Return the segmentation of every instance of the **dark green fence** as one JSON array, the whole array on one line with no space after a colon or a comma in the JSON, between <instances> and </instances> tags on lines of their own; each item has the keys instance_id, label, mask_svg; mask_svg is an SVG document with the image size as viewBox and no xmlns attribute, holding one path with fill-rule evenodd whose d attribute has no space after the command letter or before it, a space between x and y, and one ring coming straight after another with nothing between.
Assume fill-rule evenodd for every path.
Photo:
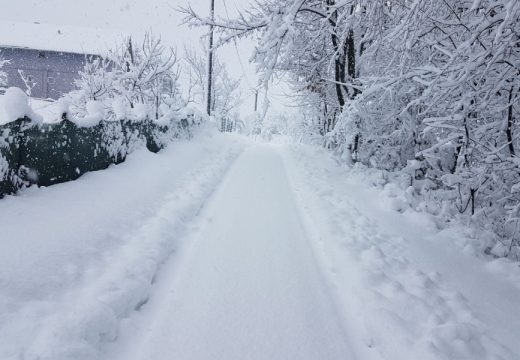
<instances>
[{"instance_id":1,"label":"dark green fence","mask_svg":"<svg viewBox=\"0 0 520 360\"><path fill-rule=\"evenodd\" d=\"M137 148L144 146L152 152L158 152L175 138L191 136L192 128L200 124L200 120L190 117L180 120L176 120L166 125L147 120L138 122L128 121L102 121L96 126L82 127L66 119L58 123L50 124L35 124L28 117L0 126L0 198L6 195L15 193L21 188L32 185L47 186L76 179L86 172L104 169L110 165L123 162L128 154Z\"/></svg>"}]
</instances>

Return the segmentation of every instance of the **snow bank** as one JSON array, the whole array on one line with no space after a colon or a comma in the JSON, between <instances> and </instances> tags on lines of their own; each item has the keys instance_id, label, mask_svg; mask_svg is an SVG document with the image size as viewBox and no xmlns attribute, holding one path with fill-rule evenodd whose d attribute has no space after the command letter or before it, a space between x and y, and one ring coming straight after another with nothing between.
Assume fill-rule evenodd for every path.
<instances>
[{"instance_id":1,"label":"snow bank","mask_svg":"<svg viewBox=\"0 0 520 360\"><path fill-rule=\"evenodd\" d=\"M54 123L62 121L62 115L68 113L70 104L66 99L62 98L57 101L53 101L37 99L32 98L31 101L32 108L34 112L42 117L44 123Z\"/></svg>"},{"instance_id":2,"label":"snow bank","mask_svg":"<svg viewBox=\"0 0 520 360\"><path fill-rule=\"evenodd\" d=\"M91 101L87 101L86 106L87 115L83 118L79 119L75 119L75 121L79 126L86 127L96 126L100 122L105 119L105 110L103 102L90 100Z\"/></svg>"},{"instance_id":3,"label":"snow bank","mask_svg":"<svg viewBox=\"0 0 520 360\"><path fill-rule=\"evenodd\" d=\"M134 103L134 108L130 110L130 119L134 121L142 121L148 118L150 113L150 107L148 104L136 103L135 105Z\"/></svg>"},{"instance_id":4,"label":"snow bank","mask_svg":"<svg viewBox=\"0 0 520 360\"><path fill-rule=\"evenodd\" d=\"M112 103L112 107L114 114L116 120L123 120L128 118L128 107L126 102L124 98L119 97L119 98L114 99Z\"/></svg>"},{"instance_id":5,"label":"snow bank","mask_svg":"<svg viewBox=\"0 0 520 360\"><path fill-rule=\"evenodd\" d=\"M159 154L139 151L130 156L126 162L101 172L88 174L77 181L58 185L45 189L28 189L16 197L6 197L0 204L0 225L3 237L0 257L0 359L97 359L100 344L117 338L119 321L145 303L159 265L179 246L185 227L198 213L205 200L216 186L232 161L242 151L241 143L211 132L194 141L175 143Z\"/></svg>"},{"instance_id":6,"label":"snow bank","mask_svg":"<svg viewBox=\"0 0 520 360\"><path fill-rule=\"evenodd\" d=\"M520 354L520 347L516 338L520 325L520 316L511 315L520 299L520 292L512 283L502 284L503 280L487 271L483 263L472 254L451 251L444 246L450 241L443 241L438 245L432 241L447 236L438 231L435 222L425 214L410 211L406 194L391 184L377 191L370 189L370 182L341 167L325 151L312 148L299 147L285 152L285 162L298 199L302 206L309 230L314 234L313 245L325 270L337 290L338 306L343 309L344 321L350 329L349 333L358 339L356 351L359 358L394 360L411 359L432 360L447 359L517 359ZM379 178L380 189L384 182Z\"/></svg>"},{"instance_id":7,"label":"snow bank","mask_svg":"<svg viewBox=\"0 0 520 360\"><path fill-rule=\"evenodd\" d=\"M7 89L4 95L0 96L0 125L3 125L26 116L31 118L34 121L41 121L41 117L35 114L32 110L29 104L29 98L20 88L12 87Z\"/></svg>"}]
</instances>

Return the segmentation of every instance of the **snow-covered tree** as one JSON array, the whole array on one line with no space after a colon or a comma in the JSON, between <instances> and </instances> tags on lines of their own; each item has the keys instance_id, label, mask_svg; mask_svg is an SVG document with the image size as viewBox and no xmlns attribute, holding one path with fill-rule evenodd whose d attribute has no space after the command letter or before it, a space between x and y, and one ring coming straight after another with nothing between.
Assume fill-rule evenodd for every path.
<instances>
[{"instance_id":1,"label":"snow-covered tree","mask_svg":"<svg viewBox=\"0 0 520 360\"><path fill-rule=\"evenodd\" d=\"M283 1L268 0L257 3L255 7L235 20L220 19L212 20L201 17L190 8L184 9L188 22L195 26L213 24L220 34L219 45L236 38L258 33L259 41L254 56L260 70L264 75L265 85L270 77L278 71L288 72L299 89L317 94L317 98L328 97L320 102L327 105L323 107L327 112L327 117L332 117L332 122L345 105L347 100L356 96L358 92L356 65L355 28L353 19L357 17L356 5L357 1L346 1L336 2L336 0L316 1L295 0Z\"/></svg>"},{"instance_id":2,"label":"snow-covered tree","mask_svg":"<svg viewBox=\"0 0 520 360\"><path fill-rule=\"evenodd\" d=\"M115 83L117 79L114 72L111 71L113 65L108 58L96 57L88 57L83 70L80 72L79 77L75 82L77 90L65 95L70 101L74 115L84 117L87 113L87 103L94 101L98 101L103 102L116 96L115 89Z\"/></svg>"},{"instance_id":3,"label":"snow-covered tree","mask_svg":"<svg viewBox=\"0 0 520 360\"><path fill-rule=\"evenodd\" d=\"M235 109L240 103L240 79L233 79L229 74L224 63L222 63L214 54L213 65L213 72L212 103L211 105L213 113L220 114L219 116L231 116ZM207 64L206 57L199 55L193 48L186 48L184 59L187 65L185 69L189 79L188 94L188 102L196 102L202 104L205 94L207 71Z\"/></svg>"},{"instance_id":4,"label":"snow-covered tree","mask_svg":"<svg viewBox=\"0 0 520 360\"><path fill-rule=\"evenodd\" d=\"M146 33L144 40L140 46L136 46L130 37L121 48L120 46L116 51L112 51L109 56L114 65L114 70L118 77L117 86L117 92L124 97L132 109L138 104L148 104L152 106L153 110L153 116L157 119L159 118L161 105L165 99L177 98L179 94L177 82L178 78L177 61L177 57L176 52L172 49L166 49L162 44L160 38L156 38L151 33Z\"/></svg>"},{"instance_id":5,"label":"snow-covered tree","mask_svg":"<svg viewBox=\"0 0 520 360\"><path fill-rule=\"evenodd\" d=\"M176 52L172 49L166 49L162 44L160 38L154 37L151 33L146 33L142 42L137 46L130 37L114 50L110 51L106 56L89 58L84 69L80 74L80 78L76 83L78 90L68 95L78 115L85 115L86 105L89 101L95 101L103 103L106 115L110 118L124 118L128 116L132 117L143 118L147 117L157 119L173 111L178 111L181 105L178 83L179 72Z\"/></svg>"},{"instance_id":6,"label":"snow-covered tree","mask_svg":"<svg viewBox=\"0 0 520 360\"><path fill-rule=\"evenodd\" d=\"M340 154L349 153L348 158L391 171L413 171L415 191L432 202L447 203L453 215L462 214L481 224L490 224L501 236L509 253L519 244L518 224L520 220L520 191L516 185L520 179L518 119L520 91L520 2L516 0L406 0L384 1L358 0L262 0L235 19L211 19L200 16L190 8L184 9L188 22L196 26L213 25L220 36L217 43L222 44L235 38L253 35L259 40L254 57L266 80L281 71L291 79L299 102L314 119L301 125L309 132L316 130L308 124L318 124L318 129L324 136L324 144Z\"/></svg>"}]
</instances>

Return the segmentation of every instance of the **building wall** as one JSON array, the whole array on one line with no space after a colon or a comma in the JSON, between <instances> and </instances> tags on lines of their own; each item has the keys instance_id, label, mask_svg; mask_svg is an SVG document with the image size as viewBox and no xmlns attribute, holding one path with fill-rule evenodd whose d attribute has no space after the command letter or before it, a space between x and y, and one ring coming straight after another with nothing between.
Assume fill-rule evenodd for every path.
<instances>
[{"instance_id":1,"label":"building wall","mask_svg":"<svg viewBox=\"0 0 520 360\"><path fill-rule=\"evenodd\" d=\"M46 98L57 99L64 94L74 89L74 80L78 78L78 73L83 69L87 55L72 53L19 48L0 47L0 53L3 58L11 62L5 65L3 69L7 74L8 87L18 87L25 91L26 87L19 72L22 71L25 77L29 79L34 86L31 92L31 97L46 99Z\"/></svg>"}]
</instances>

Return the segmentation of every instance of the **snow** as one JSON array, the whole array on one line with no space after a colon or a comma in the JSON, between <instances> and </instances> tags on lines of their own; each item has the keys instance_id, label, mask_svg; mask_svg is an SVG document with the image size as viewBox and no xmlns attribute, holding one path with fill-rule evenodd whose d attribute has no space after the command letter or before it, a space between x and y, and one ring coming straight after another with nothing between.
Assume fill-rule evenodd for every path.
<instances>
[{"instance_id":1,"label":"snow","mask_svg":"<svg viewBox=\"0 0 520 360\"><path fill-rule=\"evenodd\" d=\"M42 117L44 123L53 123L61 121L62 114L68 111L69 104L67 104L65 99L62 98L58 101L46 100L31 98L30 101L30 105L35 113Z\"/></svg>"},{"instance_id":2,"label":"snow","mask_svg":"<svg viewBox=\"0 0 520 360\"><path fill-rule=\"evenodd\" d=\"M128 108L126 103L124 99L122 98L116 98L112 103L112 108L114 112L116 121L117 120L124 120L127 118L128 114Z\"/></svg>"},{"instance_id":3,"label":"snow","mask_svg":"<svg viewBox=\"0 0 520 360\"><path fill-rule=\"evenodd\" d=\"M54 123L60 121L63 113L67 111L68 106L63 99L56 101L45 100L33 98L29 98L21 89L12 87L8 89L5 94L0 95L0 125L6 124L26 115L30 117L34 121L48 123Z\"/></svg>"},{"instance_id":4,"label":"snow","mask_svg":"<svg viewBox=\"0 0 520 360\"><path fill-rule=\"evenodd\" d=\"M247 149L235 163L208 205L196 226L201 230L191 236L192 249L181 255L182 267L173 266L163 272L158 281L159 289L145 306L138 318L125 324L127 330L107 355L111 359L161 359L172 358L182 360L223 359L339 359L349 359L348 336L344 332L327 284L322 277L306 237L278 152L269 147L255 146Z\"/></svg>"},{"instance_id":5,"label":"snow","mask_svg":"<svg viewBox=\"0 0 520 360\"><path fill-rule=\"evenodd\" d=\"M29 104L29 98L20 88L12 87L7 89L4 95L0 96L0 125L3 125L12 121L28 116L35 121L41 120L40 116L34 114Z\"/></svg>"},{"instance_id":6,"label":"snow","mask_svg":"<svg viewBox=\"0 0 520 360\"><path fill-rule=\"evenodd\" d=\"M516 360L520 354L519 332L520 269L508 259L495 259L481 255L472 245L477 234L459 224L440 230L433 216L414 210L410 190L381 179L381 172L358 166L342 166L322 148L290 144L288 139L275 136L269 145L230 135L206 132L189 142L176 142L158 154L137 150L124 163L101 172L89 173L76 181L47 188L30 188L0 201L0 224L2 231L0 262L0 359L8 359L216 359L237 359L488 360Z\"/></svg>"},{"instance_id":7,"label":"snow","mask_svg":"<svg viewBox=\"0 0 520 360\"><path fill-rule=\"evenodd\" d=\"M86 104L86 109L87 113L85 117L81 119L75 120L82 126L94 126L96 125L105 118L105 111L104 104L99 101L89 100Z\"/></svg>"},{"instance_id":8,"label":"snow","mask_svg":"<svg viewBox=\"0 0 520 360\"><path fill-rule=\"evenodd\" d=\"M120 319L145 302L158 267L177 247L186 222L195 216L206 199L219 182L223 174L242 148L241 142L233 139L223 140L223 136L209 133L194 141L174 143L156 155L143 150L130 155L126 162L103 171L87 174L76 181L45 188L24 190L19 196L8 196L0 202L0 226L2 228L0 262L0 359L96 359L99 342L115 340Z\"/></svg>"},{"instance_id":9,"label":"snow","mask_svg":"<svg viewBox=\"0 0 520 360\"><path fill-rule=\"evenodd\" d=\"M518 79L514 73L519 58L512 45L517 44L520 1L480 2L452 11L457 1L412 2L409 7L390 7L384 2L366 2L356 10L339 3L328 26L315 26L327 3L295 0L251 7L245 0L243 16L228 13L227 6L217 8L219 27L214 41L228 40L236 70L245 72L235 39L255 33L246 46L256 47L254 59L265 86L264 115L269 105L269 80L278 73L303 94L290 100L299 110L292 123L256 116L253 130L257 139L271 144L250 143L236 137L205 133L192 142L180 142L157 155L135 150L128 162L49 189L30 189L0 201L0 359L210 359L514 360L520 358L520 275L517 225L520 220L517 123ZM197 10L184 21L200 28L194 33L175 28L181 15L163 0L137 0L90 1L78 8L77 2L20 0L2 7L0 45L98 54L122 41L116 30L105 35L94 29L117 25L133 35L132 50L143 29L165 37L165 45L192 43L207 27L205 2L190 1ZM68 117L84 127L99 123L102 118L136 120L155 117L159 126L173 119L181 100L176 91L165 97L163 80L176 79L170 91L192 79L192 72L177 72L173 62L163 58L163 50L149 42L142 57L119 47L119 60L85 73ZM33 102L19 90L10 89L0 99L0 126L25 115L38 120L36 107L46 121L59 121L68 104ZM325 145L335 158L318 148L283 143L276 133L289 132L310 143ZM134 132L127 132L125 153L144 143ZM103 139L121 131L122 124L113 121L103 133ZM117 156L123 147L109 140L109 155ZM328 30L349 29L331 40ZM94 96L98 83L107 90L101 98ZM319 79L340 78L345 87ZM349 52L362 42L363 56ZM134 86L144 73L145 88ZM0 158L0 174L7 170L7 163ZM335 61L349 69L326 66ZM168 136L159 136L154 142L162 144ZM103 103L84 103L92 97ZM68 25L40 24L40 20Z\"/></svg>"},{"instance_id":10,"label":"snow","mask_svg":"<svg viewBox=\"0 0 520 360\"><path fill-rule=\"evenodd\" d=\"M151 107L146 104L139 103L135 104L133 109L131 109L131 111L130 118L134 120L139 121L146 119L150 113L150 108Z\"/></svg>"},{"instance_id":11,"label":"snow","mask_svg":"<svg viewBox=\"0 0 520 360\"><path fill-rule=\"evenodd\" d=\"M285 150L285 159L292 185L296 192L310 231L314 233L315 249L321 256L322 265L332 278L348 322L364 336L359 346L362 350L367 346L377 352L377 358L390 359L516 359L520 353L520 346L517 335L520 328L520 316L512 310L520 299L519 268L510 261L493 261L475 256L477 252L461 245L472 242L453 239L469 237L468 229L459 226L440 231L428 214L418 213L406 205L405 194L388 185L382 188L374 174L367 169L358 171L340 166L325 151L303 146ZM504 278L505 268L511 274L508 280Z\"/></svg>"}]
</instances>

